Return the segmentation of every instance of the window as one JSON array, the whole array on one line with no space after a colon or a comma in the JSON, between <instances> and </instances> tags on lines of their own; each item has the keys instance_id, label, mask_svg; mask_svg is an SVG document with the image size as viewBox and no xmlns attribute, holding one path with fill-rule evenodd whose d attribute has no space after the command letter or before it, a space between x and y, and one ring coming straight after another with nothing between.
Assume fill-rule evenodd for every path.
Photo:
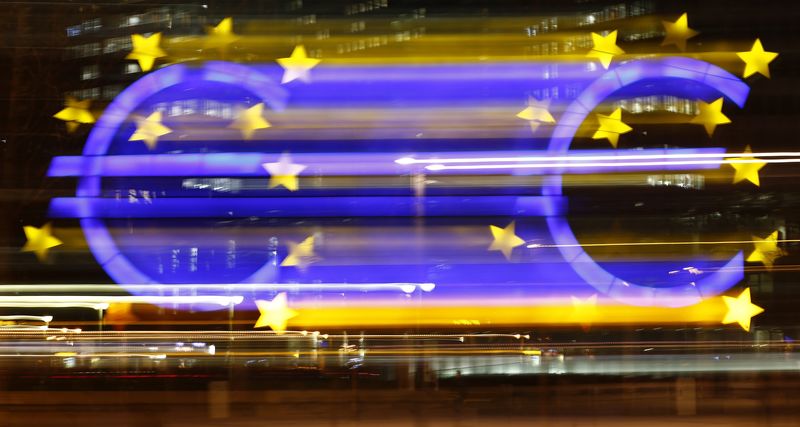
<instances>
[{"instance_id":1,"label":"window","mask_svg":"<svg viewBox=\"0 0 800 427\"><path fill-rule=\"evenodd\" d=\"M84 21L81 25L83 33L88 33L95 32L101 29L102 27L100 18L95 18L90 20Z\"/></svg>"},{"instance_id":2,"label":"window","mask_svg":"<svg viewBox=\"0 0 800 427\"><path fill-rule=\"evenodd\" d=\"M74 57L79 58L87 57L97 55L99 55L101 50L100 45L97 41L93 43L84 44L72 47Z\"/></svg>"},{"instance_id":3,"label":"window","mask_svg":"<svg viewBox=\"0 0 800 427\"><path fill-rule=\"evenodd\" d=\"M68 27L67 28L66 32L68 37L72 37L79 36L81 33L81 26L79 25L76 25Z\"/></svg>"},{"instance_id":4,"label":"window","mask_svg":"<svg viewBox=\"0 0 800 427\"><path fill-rule=\"evenodd\" d=\"M365 21L361 20L361 21L352 22L350 26L350 32L356 32L363 31L365 28Z\"/></svg>"},{"instance_id":5,"label":"window","mask_svg":"<svg viewBox=\"0 0 800 427\"><path fill-rule=\"evenodd\" d=\"M126 74L132 74L137 73L141 70L140 69L137 63L131 62L133 63L125 63L123 73Z\"/></svg>"},{"instance_id":6,"label":"window","mask_svg":"<svg viewBox=\"0 0 800 427\"><path fill-rule=\"evenodd\" d=\"M99 66L96 64L91 65L83 66L81 70L81 80L90 80L95 79L99 77Z\"/></svg>"},{"instance_id":7,"label":"window","mask_svg":"<svg viewBox=\"0 0 800 427\"><path fill-rule=\"evenodd\" d=\"M104 40L104 47L103 52L107 54L123 50L128 50L132 49L132 42L130 36L124 36L120 37L116 37Z\"/></svg>"},{"instance_id":8,"label":"window","mask_svg":"<svg viewBox=\"0 0 800 427\"><path fill-rule=\"evenodd\" d=\"M121 27L126 27L135 26L140 24L142 20L140 16L138 15L134 15L124 18L120 26Z\"/></svg>"}]
</instances>

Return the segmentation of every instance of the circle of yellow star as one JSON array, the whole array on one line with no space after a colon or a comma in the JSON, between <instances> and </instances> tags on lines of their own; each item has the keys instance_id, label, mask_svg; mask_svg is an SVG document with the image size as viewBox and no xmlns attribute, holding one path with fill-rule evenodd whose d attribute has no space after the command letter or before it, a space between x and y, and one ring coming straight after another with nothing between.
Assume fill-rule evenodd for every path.
<instances>
[{"instance_id":1,"label":"circle of yellow star","mask_svg":"<svg viewBox=\"0 0 800 427\"><path fill-rule=\"evenodd\" d=\"M280 265L285 267L294 266L302 270L315 261L317 257L314 251L314 236L309 236L300 243L288 242L289 249L289 253L286 258L282 261Z\"/></svg>"},{"instance_id":2,"label":"circle of yellow star","mask_svg":"<svg viewBox=\"0 0 800 427\"><path fill-rule=\"evenodd\" d=\"M717 125L731 123L730 119L722 113L723 99L722 97L710 103L706 103L702 101L698 101L699 114L692 119L689 123L703 125L710 138L713 134Z\"/></svg>"},{"instance_id":3,"label":"circle of yellow star","mask_svg":"<svg viewBox=\"0 0 800 427\"><path fill-rule=\"evenodd\" d=\"M516 116L521 119L529 121L530 126L532 131L535 132L541 123L554 123L556 122L554 118L548 110L550 102L550 99L542 100L541 101L533 97L529 98L528 107L519 112Z\"/></svg>"},{"instance_id":4,"label":"circle of yellow star","mask_svg":"<svg viewBox=\"0 0 800 427\"><path fill-rule=\"evenodd\" d=\"M733 184L746 180L760 187L759 170L766 166L767 162L754 162L759 159L749 156L744 156L735 158L727 159L725 160L732 160L747 161L751 163L727 163L736 171L733 179ZM752 153L749 145L745 148L744 153Z\"/></svg>"},{"instance_id":5,"label":"circle of yellow star","mask_svg":"<svg viewBox=\"0 0 800 427\"><path fill-rule=\"evenodd\" d=\"M270 174L270 178L268 188L275 188L279 186L283 186L290 191L295 191L299 188L297 175L304 170L307 166L292 163L288 153L283 153L277 162L261 164L263 168Z\"/></svg>"},{"instance_id":6,"label":"circle of yellow star","mask_svg":"<svg viewBox=\"0 0 800 427\"><path fill-rule=\"evenodd\" d=\"M249 108L241 110L236 118L229 128L239 129L245 139L251 139L255 131L255 130L268 128L272 125L263 117L264 103L259 103Z\"/></svg>"},{"instance_id":7,"label":"circle of yellow star","mask_svg":"<svg viewBox=\"0 0 800 427\"><path fill-rule=\"evenodd\" d=\"M285 69L281 82L283 84L296 80L300 80L307 83L310 82L310 70L320 63L321 60L307 57L306 51L303 45L297 45L294 49L290 57L277 59L278 64Z\"/></svg>"},{"instance_id":8,"label":"circle of yellow star","mask_svg":"<svg viewBox=\"0 0 800 427\"><path fill-rule=\"evenodd\" d=\"M762 239L756 236L752 236L755 248L752 253L750 253L746 260L748 262L762 262L767 269L771 270L776 259L787 254L782 248L778 247L778 238L779 232L776 230L764 239Z\"/></svg>"},{"instance_id":9,"label":"circle of yellow star","mask_svg":"<svg viewBox=\"0 0 800 427\"><path fill-rule=\"evenodd\" d=\"M687 40L699 34L699 32L695 31L688 27L688 17L687 13L683 13L675 22L661 21L666 31L666 35L661 45L662 46L673 44L677 46L681 51L685 51Z\"/></svg>"},{"instance_id":10,"label":"circle of yellow star","mask_svg":"<svg viewBox=\"0 0 800 427\"><path fill-rule=\"evenodd\" d=\"M231 17L223 18L218 25L213 27L207 27L207 35L203 41L203 49L218 49L223 57L226 55L228 47L239 39L239 36L233 33L233 21Z\"/></svg>"},{"instance_id":11,"label":"circle of yellow star","mask_svg":"<svg viewBox=\"0 0 800 427\"><path fill-rule=\"evenodd\" d=\"M738 52L737 56L745 62L745 68L743 73L743 77L746 78L756 73L762 74L762 75L770 79L770 76L768 64L778 56L778 53L765 51L761 43L760 39L756 39L750 51L746 52Z\"/></svg>"},{"instance_id":12,"label":"circle of yellow star","mask_svg":"<svg viewBox=\"0 0 800 427\"><path fill-rule=\"evenodd\" d=\"M509 225L504 228L502 228L492 225L489 226L491 232L494 240L489 247L488 250L493 251L501 251L506 259L510 260L513 248L523 245L525 241L515 234L515 223L513 220Z\"/></svg>"},{"instance_id":13,"label":"circle of yellow star","mask_svg":"<svg viewBox=\"0 0 800 427\"><path fill-rule=\"evenodd\" d=\"M162 117L162 112L154 112L145 118L137 118L135 119L137 127L135 131L128 140L131 141L144 141L150 151L155 148L159 137L170 133L173 131L161 123Z\"/></svg>"},{"instance_id":14,"label":"circle of yellow star","mask_svg":"<svg viewBox=\"0 0 800 427\"><path fill-rule=\"evenodd\" d=\"M595 58L599 60L605 69L608 69L613 57L626 53L616 45L617 34L617 30L614 30L605 37L596 33L591 33L593 43L593 47L586 56L591 58Z\"/></svg>"},{"instance_id":15,"label":"circle of yellow star","mask_svg":"<svg viewBox=\"0 0 800 427\"><path fill-rule=\"evenodd\" d=\"M138 34L131 35L133 49L131 53L126 56L126 59L132 59L137 61L142 71L146 72L151 70L156 59L167 56L166 54L159 46L161 38L161 33L155 33L148 37Z\"/></svg>"},{"instance_id":16,"label":"circle of yellow star","mask_svg":"<svg viewBox=\"0 0 800 427\"><path fill-rule=\"evenodd\" d=\"M751 302L750 288L746 288L738 297L721 296L727 307L727 311L722 322L724 324L737 323L746 331L750 331L751 318L763 312L765 310Z\"/></svg>"},{"instance_id":17,"label":"circle of yellow star","mask_svg":"<svg viewBox=\"0 0 800 427\"><path fill-rule=\"evenodd\" d=\"M288 320L297 316L298 312L288 307L287 296L285 292L282 292L277 295L271 301L257 300L255 302L258 308L260 315L253 328L258 328L268 326L277 334L283 334L286 330L288 324Z\"/></svg>"},{"instance_id":18,"label":"circle of yellow star","mask_svg":"<svg viewBox=\"0 0 800 427\"><path fill-rule=\"evenodd\" d=\"M66 97L65 108L56 113L53 117L66 122L67 128L69 132L74 132L80 124L95 123L95 119L89 109L92 100L87 100L79 101L71 97Z\"/></svg>"},{"instance_id":19,"label":"circle of yellow star","mask_svg":"<svg viewBox=\"0 0 800 427\"><path fill-rule=\"evenodd\" d=\"M52 235L52 223L47 223L40 228L32 226L24 226L23 230L26 236L27 241L22 250L24 252L34 252L39 260L43 261L46 259L49 249L63 244L63 242Z\"/></svg>"},{"instance_id":20,"label":"circle of yellow star","mask_svg":"<svg viewBox=\"0 0 800 427\"><path fill-rule=\"evenodd\" d=\"M615 149L617 148L619 137L619 135L632 131L632 128L626 124L621 119L621 108L618 108L609 115L596 114L600 126L597 131L593 134L592 139L607 139Z\"/></svg>"}]
</instances>

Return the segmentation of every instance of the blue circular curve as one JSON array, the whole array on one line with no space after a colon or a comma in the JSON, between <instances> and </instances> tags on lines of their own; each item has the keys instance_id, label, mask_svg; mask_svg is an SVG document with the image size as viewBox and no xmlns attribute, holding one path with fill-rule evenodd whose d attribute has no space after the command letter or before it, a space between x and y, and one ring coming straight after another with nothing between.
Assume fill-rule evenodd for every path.
<instances>
[{"instance_id":1,"label":"blue circular curve","mask_svg":"<svg viewBox=\"0 0 800 427\"><path fill-rule=\"evenodd\" d=\"M588 86L566 109L553 131L548 147L549 153L566 153L579 127L590 113L604 100L615 93L634 84L653 79L679 79L699 83L716 91L743 108L750 89L741 79L714 65L696 59L677 57L653 60L641 60L623 64L605 73ZM631 283L613 275L597 263L583 250L571 229L566 217L546 217L550 232L560 252L579 276L600 292L626 304L650 306L655 305L677 307L698 303L705 297L718 295L743 279L743 256L740 251L718 271L685 285L659 288ZM561 175L553 175L544 178L543 195L558 196L562 194Z\"/></svg>"}]
</instances>

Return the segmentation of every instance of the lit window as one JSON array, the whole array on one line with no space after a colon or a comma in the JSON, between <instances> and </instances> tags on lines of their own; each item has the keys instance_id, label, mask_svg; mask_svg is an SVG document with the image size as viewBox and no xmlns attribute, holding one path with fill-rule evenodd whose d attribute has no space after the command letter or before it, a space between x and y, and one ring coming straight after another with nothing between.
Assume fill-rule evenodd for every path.
<instances>
[{"instance_id":1,"label":"lit window","mask_svg":"<svg viewBox=\"0 0 800 427\"><path fill-rule=\"evenodd\" d=\"M81 72L81 80L90 80L99 77L99 66L96 64L91 65L83 66Z\"/></svg>"}]
</instances>

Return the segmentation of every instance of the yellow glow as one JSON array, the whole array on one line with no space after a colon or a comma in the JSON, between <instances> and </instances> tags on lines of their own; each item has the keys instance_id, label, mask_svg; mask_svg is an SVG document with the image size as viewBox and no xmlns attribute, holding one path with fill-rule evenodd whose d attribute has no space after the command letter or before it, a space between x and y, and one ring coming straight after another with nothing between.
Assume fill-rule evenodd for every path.
<instances>
[{"instance_id":1,"label":"yellow glow","mask_svg":"<svg viewBox=\"0 0 800 427\"><path fill-rule=\"evenodd\" d=\"M281 186L291 191L297 191L299 187L297 175L304 170L306 166L292 163L288 153L283 153L278 162L270 163L266 163L262 165L270 175L270 179L268 184L268 188L275 188Z\"/></svg>"},{"instance_id":2,"label":"yellow glow","mask_svg":"<svg viewBox=\"0 0 800 427\"><path fill-rule=\"evenodd\" d=\"M744 330L749 332L750 328L751 318L763 312L763 308L751 303L750 288L746 288L737 298L724 296L722 298L728 309L722 322L723 324L738 323Z\"/></svg>"},{"instance_id":3,"label":"yellow glow","mask_svg":"<svg viewBox=\"0 0 800 427\"><path fill-rule=\"evenodd\" d=\"M733 180L733 184L746 180L757 186L760 186L759 171L769 162L765 161L764 162L748 163L727 163L736 170ZM744 155L746 156L730 159L725 160L741 160L750 161L759 160L753 157ZM749 145L745 148L744 153L752 153Z\"/></svg>"},{"instance_id":4,"label":"yellow glow","mask_svg":"<svg viewBox=\"0 0 800 427\"><path fill-rule=\"evenodd\" d=\"M632 128L623 122L622 121L622 112L621 108L618 108L609 115L595 114L600 124L599 129L592 135L592 139L607 139L615 149L617 148L619 137L619 135L632 131Z\"/></svg>"},{"instance_id":5,"label":"yellow glow","mask_svg":"<svg viewBox=\"0 0 800 427\"><path fill-rule=\"evenodd\" d=\"M280 266L295 266L302 270L315 261L317 257L314 251L314 236L309 236L300 243L290 242L288 243L289 249L289 253L285 259L281 262Z\"/></svg>"},{"instance_id":6,"label":"yellow glow","mask_svg":"<svg viewBox=\"0 0 800 427\"><path fill-rule=\"evenodd\" d=\"M703 125L710 138L718 125L731 123L730 119L722 113L723 98L719 98L711 103L706 103L702 101L698 101L698 107L700 111L698 115L690 121L690 123Z\"/></svg>"},{"instance_id":7,"label":"yellow glow","mask_svg":"<svg viewBox=\"0 0 800 427\"><path fill-rule=\"evenodd\" d=\"M778 247L778 239L777 239L779 232L776 230L764 239L759 238L756 236L752 236L755 247L754 251L747 257L746 261L751 262L762 262L767 269L771 270L776 259L786 254L784 250Z\"/></svg>"},{"instance_id":8,"label":"yellow glow","mask_svg":"<svg viewBox=\"0 0 800 427\"><path fill-rule=\"evenodd\" d=\"M259 103L249 108L240 110L237 117L229 127L240 130L245 139L251 139L253 136L256 130L263 129L271 127L271 124L263 117L264 103Z\"/></svg>"},{"instance_id":9,"label":"yellow glow","mask_svg":"<svg viewBox=\"0 0 800 427\"><path fill-rule=\"evenodd\" d=\"M626 53L616 45L617 33L617 29L605 36L595 33L591 33L593 43L593 47L586 56L591 58L595 58L599 60L605 69L609 68L611 62L614 57Z\"/></svg>"},{"instance_id":10,"label":"yellow glow","mask_svg":"<svg viewBox=\"0 0 800 427\"><path fill-rule=\"evenodd\" d=\"M277 334L283 334L286 330L287 322L298 315L298 312L288 307L286 292L280 292L272 301L256 300L256 302L260 315L254 327L256 328L268 326Z\"/></svg>"},{"instance_id":11,"label":"yellow glow","mask_svg":"<svg viewBox=\"0 0 800 427\"><path fill-rule=\"evenodd\" d=\"M742 76L746 78L756 73L762 74L764 77L770 78L769 68L768 64L774 60L778 55L778 53L765 51L761 43L760 39L756 39L750 51L746 52L737 52L737 56L745 62L745 68Z\"/></svg>"},{"instance_id":12,"label":"yellow glow","mask_svg":"<svg viewBox=\"0 0 800 427\"><path fill-rule=\"evenodd\" d=\"M280 66L284 68L284 73L281 82L283 84L296 80L300 80L307 83L310 82L310 70L316 66L321 62L319 59L309 58L303 45L297 45L289 57L276 59Z\"/></svg>"},{"instance_id":13,"label":"yellow glow","mask_svg":"<svg viewBox=\"0 0 800 427\"><path fill-rule=\"evenodd\" d=\"M155 33L148 37L138 34L131 35L133 50L126 57L126 59L132 59L137 61L142 71L146 72L152 69L156 59L168 56L159 46L161 39L161 33Z\"/></svg>"},{"instance_id":14,"label":"yellow glow","mask_svg":"<svg viewBox=\"0 0 800 427\"><path fill-rule=\"evenodd\" d=\"M661 44L661 46L665 46L673 44L681 51L685 51L687 40L699 34L699 32L695 31L688 27L688 17L687 13L683 13L675 22L661 21L666 31L666 37Z\"/></svg>"},{"instance_id":15,"label":"yellow glow","mask_svg":"<svg viewBox=\"0 0 800 427\"><path fill-rule=\"evenodd\" d=\"M207 27L207 35L203 40L203 49L218 49L224 58L230 45L239 40L239 36L233 33L233 21L231 17L227 17L222 19L218 25L213 27Z\"/></svg>"},{"instance_id":16,"label":"yellow glow","mask_svg":"<svg viewBox=\"0 0 800 427\"><path fill-rule=\"evenodd\" d=\"M136 129L129 139L129 141L144 141L148 148L148 149L152 150L156 147L159 137L170 133L173 131L161 123L162 117L162 113L157 111L144 118L136 118Z\"/></svg>"},{"instance_id":17,"label":"yellow glow","mask_svg":"<svg viewBox=\"0 0 800 427\"><path fill-rule=\"evenodd\" d=\"M40 261L44 261L47 257L49 249L63 244L63 242L52 235L52 223L47 223L40 228L32 226L24 226L23 230L26 236L27 241L22 249L23 252L34 252L39 260Z\"/></svg>"},{"instance_id":18,"label":"yellow glow","mask_svg":"<svg viewBox=\"0 0 800 427\"><path fill-rule=\"evenodd\" d=\"M465 319L480 322L481 327L498 327L542 325L579 325L583 324L608 325L674 324L679 323L706 324L718 324L726 312L726 308L721 298L710 298L700 303L689 307L674 308L639 306L605 305L597 304L595 310L576 311L572 305L500 306L432 306L398 307L394 306L378 307L351 306L345 307L298 307L298 315L291 320L290 325L295 328L307 328L390 327L403 326L450 327L454 326L454 320Z\"/></svg>"},{"instance_id":19,"label":"yellow glow","mask_svg":"<svg viewBox=\"0 0 800 427\"><path fill-rule=\"evenodd\" d=\"M92 100L87 100L79 101L71 97L67 97L65 104L65 108L56 113L53 117L66 122L67 128L69 132L73 132L81 124L94 123L95 119L89 109Z\"/></svg>"},{"instance_id":20,"label":"yellow glow","mask_svg":"<svg viewBox=\"0 0 800 427\"><path fill-rule=\"evenodd\" d=\"M503 228L491 225L489 227L493 237L493 241L487 250L494 251L500 251L508 261L510 260L513 248L523 245L525 241L515 234L515 223L513 220L509 225Z\"/></svg>"}]
</instances>

